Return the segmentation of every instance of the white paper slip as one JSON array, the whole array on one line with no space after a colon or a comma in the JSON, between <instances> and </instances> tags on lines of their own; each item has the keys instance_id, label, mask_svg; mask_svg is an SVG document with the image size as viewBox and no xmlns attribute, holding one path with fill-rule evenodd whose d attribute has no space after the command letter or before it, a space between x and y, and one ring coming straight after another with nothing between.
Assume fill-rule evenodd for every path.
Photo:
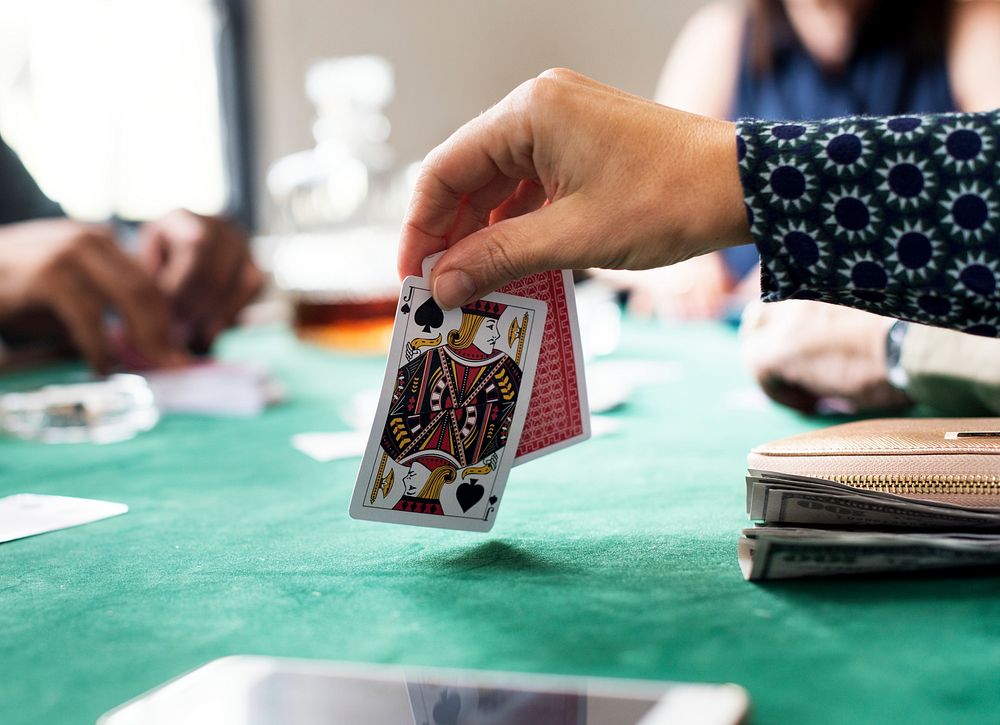
<instances>
[{"instance_id":1,"label":"white paper slip","mask_svg":"<svg viewBox=\"0 0 1000 725\"><path fill-rule=\"evenodd\" d=\"M266 406L282 400L283 393L267 372L250 365L227 363L207 362L184 368L151 371L143 374L152 391L161 411L172 413L189 413L213 416L249 417L260 414Z\"/></svg>"},{"instance_id":2,"label":"white paper slip","mask_svg":"<svg viewBox=\"0 0 1000 725\"><path fill-rule=\"evenodd\" d=\"M340 459L351 458L360 458L364 453L369 433L365 431L341 431L339 432L310 432L297 434L292 436L292 445L301 452L320 462L327 462Z\"/></svg>"},{"instance_id":3,"label":"white paper slip","mask_svg":"<svg viewBox=\"0 0 1000 725\"><path fill-rule=\"evenodd\" d=\"M128 509L127 504L97 500L51 495L29 494L17 494L0 498L0 543L85 524L126 513Z\"/></svg>"}]
</instances>

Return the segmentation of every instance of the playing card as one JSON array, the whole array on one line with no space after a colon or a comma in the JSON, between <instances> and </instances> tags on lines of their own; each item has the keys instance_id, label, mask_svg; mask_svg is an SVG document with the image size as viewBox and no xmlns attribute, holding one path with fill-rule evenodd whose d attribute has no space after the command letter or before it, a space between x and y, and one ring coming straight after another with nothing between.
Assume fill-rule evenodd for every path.
<instances>
[{"instance_id":1,"label":"playing card","mask_svg":"<svg viewBox=\"0 0 1000 725\"><path fill-rule=\"evenodd\" d=\"M433 300L427 279L410 277L403 282L382 391L349 511L354 518L486 532L492 527L527 414L546 317L545 302L497 292L460 309L442 311Z\"/></svg>"},{"instance_id":2,"label":"playing card","mask_svg":"<svg viewBox=\"0 0 1000 725\"><path fill-rule=\"evenodd\" d=\"M572 274L568 269L536 274L517 280L502 288L501 292L544 301L548 309L533 391L514 464L518 465L590 438L590 416ZM422 264L423 277L427 278L443 252L427 256Z\"/></svg>"},{"instance_id":3,"label":"playing card","mask_svg":"<svg viewBox=\"0 0 1000 725\"><path fill-rule=\"evenodd\" d=\"M105 501L62 496L31 494L17 494L0 498L0 542L5 542L66 528L78 526L125 513L129 510L126 504Z\"/></svg>"}]
</instances>

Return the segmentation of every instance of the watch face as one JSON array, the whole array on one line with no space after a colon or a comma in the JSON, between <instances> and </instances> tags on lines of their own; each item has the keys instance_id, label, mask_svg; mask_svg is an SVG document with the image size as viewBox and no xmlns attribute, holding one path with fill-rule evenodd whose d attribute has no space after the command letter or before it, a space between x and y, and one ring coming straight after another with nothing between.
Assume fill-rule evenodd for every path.
<instances>
[{"instance_id":1,"label":"watch face","mask_svg":"<svg viewBox=\"0 0 1000 725\"><path fill-rule=\"evenodd\" d=\"M907 321L897 320L889 329L886 339L886 370L888 382L897 389L905 392L908 385L908 375L901 365L901 356L903 344L909 324Z\"/></svg>"}]
</instances>

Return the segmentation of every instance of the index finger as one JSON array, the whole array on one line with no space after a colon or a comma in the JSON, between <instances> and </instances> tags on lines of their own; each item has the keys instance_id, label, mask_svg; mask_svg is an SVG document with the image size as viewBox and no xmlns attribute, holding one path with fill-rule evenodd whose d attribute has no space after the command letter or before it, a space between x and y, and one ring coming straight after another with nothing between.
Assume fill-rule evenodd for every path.
<instances>
[{"instance_id":1,"label":"index finger","mask_svg":"<svg viewBox=\"0 0 1000 725\"><path fill-rule=\"evenodd\" d=\"M446 249L450 242L448 235L456 225L461 207L466 196L484 187L499 175L515 179L536 178L532 157L532 138L526 112L526 97L534 81L527 81L491 109L463 126L435 149L425 158L404 220L399 248L398 267L400 276L419 275L421 262L428 255Z\"/></svg>"}]
</instances>

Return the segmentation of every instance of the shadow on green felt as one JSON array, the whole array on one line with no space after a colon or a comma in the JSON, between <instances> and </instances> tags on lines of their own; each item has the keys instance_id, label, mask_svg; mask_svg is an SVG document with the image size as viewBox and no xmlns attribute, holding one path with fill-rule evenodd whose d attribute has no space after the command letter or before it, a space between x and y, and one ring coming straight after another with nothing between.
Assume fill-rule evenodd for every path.
<instances>
[{"instance_id":1,"label":"shadow on green felt","mask_svg":"<svg viewBox=\"0 0 1000 725\"><path fill-rule=\"evenodd\" d=\"M548 558L528 547L522 547L506 541L491 540L458 552L452 551L426 557L420 564L439 571L444 570L453 573L463 573L474 571L485 573L559 574L577 573L582 571L581 567L553 558Z\"/></svg>"},{"instance_id":2,"label":"shadow on green felt","mask_svg":"<svg viewBox=\"0 0 1000 725\"><path fill-rule=\"evenodd\" d=\"M793 600L843 604L861 604L870 605L878 603L933 601L1000 601L1000 569L992 568L919 573L874 574L856 577L833 577L811 580L769 582L755 585L779 597Z\"/></svg>"}]
</instances>

